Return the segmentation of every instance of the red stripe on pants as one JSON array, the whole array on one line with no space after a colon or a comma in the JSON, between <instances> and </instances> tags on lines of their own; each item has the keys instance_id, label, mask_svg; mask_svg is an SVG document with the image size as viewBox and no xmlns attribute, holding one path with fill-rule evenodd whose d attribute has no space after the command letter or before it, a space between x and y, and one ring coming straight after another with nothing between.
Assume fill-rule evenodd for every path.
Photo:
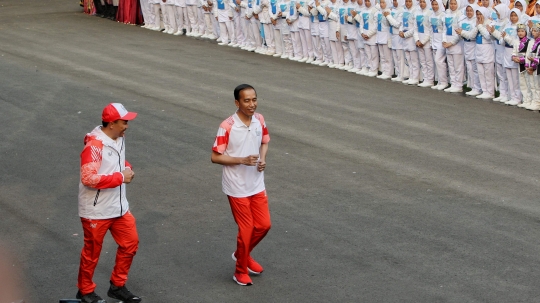
<instances>
[{"instance_id":1,"label":"red stripe on pants","mask_svg":"<svg viewBox=\"0 0 540 303\"><path fill-rule=\"evenodd\" d=\"M236 265L236 273L241 274L248 274L247 266L249 257L251 252L255 247L267 234L271 227L270 215L266 190L252 196L240 198L228 196L228 198L235 221L238 226L237 245L236 256L237 260Z\"/></svg>"},{"instance_id":2,"label":"red stripe on pants","mask_svg":"<svg viewBox=\"0 0 540 303\"><path fill-rule=\"evenodd\" d=\"M116 218L96 220L81 218L84 234L84 246L82 250L78 278L78 287L83 295L93 292L97 285L92 280L95 269L98 263L104 237L109 229L112 236L118 245L115 264L111 277L111 280L115 286L123 286L127 280L129 270L137 250L139 241L136 226L136 221L133 215L128 211L124 216Z\"/></svg>"}]
</instances>

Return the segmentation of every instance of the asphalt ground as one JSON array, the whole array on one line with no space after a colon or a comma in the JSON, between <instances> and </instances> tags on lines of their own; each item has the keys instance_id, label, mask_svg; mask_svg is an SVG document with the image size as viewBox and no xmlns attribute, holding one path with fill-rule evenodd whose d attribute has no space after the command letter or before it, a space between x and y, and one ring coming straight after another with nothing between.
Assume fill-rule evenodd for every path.
<instances>
[{"instance_id":1,"label":"asphalt ground","mask_svg":"<svg viewBox=\"0 0 540 303\"><path fill-rule=\"evenodd\" d=\"M133 164L136 177L127 189L131 210L137 218L140 244L127 287L148 302L540 302L540 227L538 113L467 97L393 83L247 52L203 40L167 35L83 14L78 1L1 0L0 13L0 240L13 257L10 275L20 275L26 302L52 302L75 296L82 231L77 212L79 161L84 135L100 123L101 110L108 102L119 102L139 114L127 131L127 159ZM256 86L259 99L258 111L265 116L271 137L266 176L273 228L252 254L266 269L251 287L240 287L232 281L236 228L225 196L221 191L221 167L210 162L211 148L220 122L234 112L233 88L242 82ZM105 296L117 246L108 235L95 276L98 294Z\"/></svg>"}]
</instances>

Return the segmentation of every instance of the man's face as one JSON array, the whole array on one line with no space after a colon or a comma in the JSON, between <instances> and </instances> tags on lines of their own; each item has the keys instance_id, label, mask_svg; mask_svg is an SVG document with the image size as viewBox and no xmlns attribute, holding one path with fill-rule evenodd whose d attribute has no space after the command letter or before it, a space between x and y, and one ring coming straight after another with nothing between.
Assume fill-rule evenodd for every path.
<instances>
[{"instance_id":1,"label":"man's face","mask_svg":"<svg viewBox=\"0 0 540 303\"><path fill-rule=\"evenodd\" d=\"M128 121L126 120L117 120L115 121L110 123L112 132L115 137L123 137L125 133L129 126L128 125Z\"/></svg>"},{"instance_id":2,"label":"man's face","mask_svg":"<svg viewBox=\"0 0 540 303\"><path fill-rule=\"evenodd\" d=\"M235 104L237 105L239 111L246 116L251 116L255 113L257 106L257 97L256 92L252 89L243 89L239 94L239 100L235 100Z\"/></svg>"}]
</instances>

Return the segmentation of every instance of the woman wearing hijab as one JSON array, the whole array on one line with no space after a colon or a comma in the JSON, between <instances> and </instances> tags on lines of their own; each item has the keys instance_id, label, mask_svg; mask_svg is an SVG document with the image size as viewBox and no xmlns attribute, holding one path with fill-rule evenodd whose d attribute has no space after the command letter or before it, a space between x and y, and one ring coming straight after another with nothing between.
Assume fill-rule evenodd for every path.
<instances>
[{"instance_id":1,"label":"woman wearing hijab","mask_svg":"<svg viewBox=\"0 0 540 303\"><path fill-rule=\"evenodd\" d=\"M449 8L444 17L444 22L442 42L443 47L446 48L448 65L450 77L451 86L443 91L453 93L462 92L462 88L464 75L464 66L463 43L460 35L456 31L459 27L459 21L463 18L458 1L456 0L449 0Z\"/></svg>"},{"instance_id":2,"label":"woman wearing hijab","mask_svg":"<svg viewBox=\"0 0 540 303\"><path fill-rule=\"evenodd\" d=\"M445 11L444 6L442 0L433 0L431 3L433 13L430 18L431 28L431 43L433 51L433 55L435 64L435 69L437 73L438 77L438 84L431 87L433 89L439 90L443 90L447 88L448 84L448 69L446 61L446 49L442 45L443 26L444 22Z\"/></svg>"},{"instance_id":3,"label":"woman wearing hijab","mask_svg":"<svg viewBox=\"0 0 540 303\"><path fill-rule=\"evenodd\" d=\"M468 77L467 80L467 86L473 89L465 94L467 95L476 96L481 94L481 87L475 60L476 38L478 30L476 26L476 16L475 11L476 5L468 4L465 9L465 17L459 22L460 28L456 29L456 32L464 39L464 58Z\"/></svg>"},{"instance_id":4,"label":"woman wearing hijab","mask_svg":"<svg viewBox=\"0 0 540 303\"><path fill-rule=\"evenodd\" d=\"M527 70L527 71L532 79L532 100L530 105L526 109L535 111L536 110L540 110L540 70L537 68L540 62L539 58L540 44L540 24L536 23L538 24L534 24L531 30L533 38L529 44L529 48L526 55L528 59L531 63Z\"/></svg>"},{"instance_id":5,"label":"woman wearing hijab","mask_svg":"<svg viewBox=\"0 0 540 303\"><path fill-rule=\"evenodd\" d=\"M481 99L493 99L495 90L494 79L495 81L494 73L495 51L492 37L487 28L491 21L489 19L490 13L487 8L483 7L476 8L476 22L477 34L475 39L476 43L475 53L475 57L482 94L475 97Z\"/></svg>"},{"instance_id":6,"label":"woman wearing hijab","mask_svg":"<svg viewBox=\"0 0 540 303\"><path fill-rule=\"evenodd\" d=\"M420 65L423 76L423 82L417 85L420 87L432 87L434 84L434 67L432 47L430 42L431 22L430 18L433 13L429 0L419 0L419 7L415 14L415 21L414 38L419 56Z\"/></svg>"},{"instance_id":7,"label":"woman wearing hijab","mask_svg":"<svg viewBox=\"0 0 540 303\"><path fill-rule=\"evenodd\" d=\"M510 105L516 105L520 104L522 98L519 86L519 79L518 64L512 60L515 42L519 40L517 34L517 24L519 24L521 13L516 7L510 11L510 20L502 30L493 30L492 34L495 38L504 40L504 45L505 49L504 54L504 63L503 65L505 69L508 82L508 95L510 100L504 103Z\"/></svg>"},{"instance_id":8,"label":"woman wearing hijab","mask_svg":"<svg viewBox=\"0 0 540 303\"><path fill-rule=\"evenodd\" d=\"M392 0L393 6L390 12L383 12L390 25L389 31L391 35L391 45L392 55L396 77L390 79L393 81L400 82L404 81L404 71L405 61L403 47L403 43L402 39L399 34L399 30L401 26L403 9L405 2L404 0Z\"/></svg>"},{"instance_id":9,"label":"woman wearing hijab","mask_svg":"<svg viewBox=\"0 0 540 303\"><path fill-rule=\"evenodd\" d=\"M391 39L390 29L391 27L387 19L384 15L384 13L388 14L392 13L388 7L388 3L392 0L379 0L380 8L377 14L377 44L379 55L382 74L376 77L384 80L391 79L393 67L392 53L390 49Z\"/></svg>"},{"instance_id":10,"label":"woman wearing hijab","mask_svg":"<svg viewBox=\"0 0 540 303\"><path fill-rule=\"evenodd\" d=\"M492 14L491 19L493 20L491 24L486 27L495 39L494 38L496 75L499 86L499 97L492 100L504 103L509 101L508 96L508 81L504 65L505 47L504 42L500 35L496 36L494 31L501 32L508 22L508 19L510 11L507 4L502 3L495 6L494 9L495 15Z\"/></svg>"},{"instance_id":11,"label":"woman wearing hijab","mask_svg":"<svg viewBox=\"0 0 540 303\"><path fill-rule=\"evenodd\" d=\"M419 63L418 52L416 48L416 44L414 38L414 30L415 24L414 15L416 8L413 4L413 0L405 0L405 7L403 10L402 18L402 22L399 35L403 40L403 46L405 54L405 57L408 63L409 69L409 79L402 82L403 84L410 85L419 85L419 67Z\"/></svg>"}]
</instances>

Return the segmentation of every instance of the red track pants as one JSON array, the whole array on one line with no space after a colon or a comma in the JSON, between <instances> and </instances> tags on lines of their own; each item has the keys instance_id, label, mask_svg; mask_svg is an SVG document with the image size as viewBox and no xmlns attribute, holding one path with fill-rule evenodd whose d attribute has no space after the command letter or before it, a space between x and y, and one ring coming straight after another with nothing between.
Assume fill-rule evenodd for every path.
<instances>
[{"instance_id":1,"label":"red track pants","mask_svg":"<svg viewBox=\"0 0 540 303\"><path fill-rule=\"evenodd\" d=\"M110 279L115 286L124 286L127 279L129 270L137 250L139 241L136 226L136 220L129 210L124 216L116 218L96 220L81 218L84 234L84 246L82 250L78 278L78 287L83 295L93 292L97 285L92 280L95 269L98 263L104 237L109 229L112 236L118 245L115 264L112 274Z\"/></svg>"},{"instance_id":2,"label":"red track pants","mask_svg":"<svg viewBox=\"0 0 540 303\"><path fill-rule=\"evenodd\" d=\"M255 247L267 234L271 227L270 215L266 190L252 196L240 198L228 196L228 198L235 221L238 226L237 245L236 256L237 260L236 265L236 273L241 274L248 274L248 258L251 252Z\"/></svg>"}]
</instances>

